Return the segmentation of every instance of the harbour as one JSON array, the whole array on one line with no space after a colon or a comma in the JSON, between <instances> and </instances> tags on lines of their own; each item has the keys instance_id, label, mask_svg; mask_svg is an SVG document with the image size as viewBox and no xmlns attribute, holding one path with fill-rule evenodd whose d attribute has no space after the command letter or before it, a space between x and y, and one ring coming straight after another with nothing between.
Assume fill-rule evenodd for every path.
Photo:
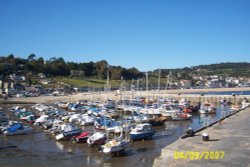
<instances>
[{"instance_id":1,"label":"harbour","mask_svg":"<svg viewBox=\"0 0 250 167\"><path fill-rule=\"evenodd\" d=\"M185 97L188 101L193 99L193 103L202 102L209 100L214 102L217 101L216 106L216 114L206 114L192 113L192 119L183 121L166 121L162 126L154 126L156 132L152 139L147 140L131 141L129 145L123 153L118 156L108 156L102 153L98 147L96 148L89 147L87 143L73 143L69 141L56 141L52 135L40 128L35 127L35 133L25 135L11 136L7 136L1 135L1 159L0 164L4 166L6 165L11 166L35 166L67 166L72 163L76 166L134 166L132 165L141 166L150 166L155 165L155 159L159 156L166 146L170 145L183 136L188 128L195 130L199 129L203 127L207 127L212 123L217 121L233 113L228 104L222 104L220 100L224 99L228 101L229 97L232 102L238 103L248 96L236 97L227 95L227 98L217 95L208 96L192 95L185 95ZM2 104L1 109L7 111L16 104ZM179 97L183 98L184 94L172 94L164 96L178 99ZM83 126L81 130L88 131L95 131L93 126ZM95 101L98 100L95 93L89 100ZM98 95L99 98L103 98L104 102L107 98L107 94L103 93L103 97ZM29 110L33 104L20 104L23 105ZM43 104L49 105L53 104L50 100ZM68 97L63 100L68 100L73 101L74 97L70 98ZM58 101L63 97L58 97L53 101ZM155 100L159 99L154 96L148 96L156 99ZM37 164L37 160L42 163ZM80 95L81 100L84 96ZM84 95L85 99L89 96ZM120 164L121 161L125 163ZM126 94L130 95L132 94L128 93Z\"/></svg>"},{"instance_id":2,"label":"harbour","mask_svg":"<svg viewBox=\"0 0 250 167\"><path fill-rule=\"evenodd\" d=\"M177 167L181 166L194 167L250 167L250 133L249 129L250 95L250 31L249 16L250 1L245 0L239 1L232 0L228 1L195 0L189 1L177 0L143 1L133 0L119 1L115 0L73 1L62 0L58 1L27 1L14 0L0 2L1 37L0 64L0 167L144 167Z\"/></svg>"}]
</instances>

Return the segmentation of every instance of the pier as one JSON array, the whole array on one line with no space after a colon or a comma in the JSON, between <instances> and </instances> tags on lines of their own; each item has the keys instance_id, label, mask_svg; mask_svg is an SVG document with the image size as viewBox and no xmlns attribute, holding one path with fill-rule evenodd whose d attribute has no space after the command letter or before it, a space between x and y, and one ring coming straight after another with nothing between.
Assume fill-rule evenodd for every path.
<instances>
[{"instance_id":1,"label":"pier","mask_svg":"<svg viewBox=\"0 0 250 167\"><path fill-rule=\"evenodd\" d=\"M183 139L180 139L173 143L162 149L160 156L155 159L153 167L155 167L172 166L170 167L181 166L212 166L222 167L227 166L248 166L250 163L249 157L250 153L250 130L249 132L250 123L249 119L250 113L250 108L247 108L218 123L199 132L195 134L195 136ZM209 141L202 141L202 137L203 132L209 134ZM216 153L221 153L225 155L217 157L211 155ZM203 153L209 153L209 156L200 156ZM181 152L184 156L179 156ZM197 158L195 152L199 155Z\"/></svg>"}]
</instances>

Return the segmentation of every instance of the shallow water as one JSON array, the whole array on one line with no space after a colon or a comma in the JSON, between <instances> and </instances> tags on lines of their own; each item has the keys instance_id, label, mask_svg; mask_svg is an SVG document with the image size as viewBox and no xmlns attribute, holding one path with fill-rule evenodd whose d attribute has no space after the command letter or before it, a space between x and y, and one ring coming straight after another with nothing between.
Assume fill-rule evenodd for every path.
<instances>
[{"instance_id":1,"label":"shallow water","mask_svg":"<svg viewBox=\"0 0 250 167\"><path fill-rule=\"evenodd\" d=\"M229 113L228 106L218 105L216 114L203 115L199 114L194 114L192 120L186 121L167 122L162 126L155 127L157 132L152 140L148 140L131 142L129 147L124 154L118 157L112 157L103 155L98 149L89 147L86 143L82 144L74 144L68 141L60 142L55 141L52 135L44 132L38 132L30 135L10 136L6 137L2 135L0 137L0 145L7 144L18 146L15 148L4 148L0 149L0 166L24 166L28 167L35 166L50 166L71 166L78 167L87 166L96 167L103 166L107 167L112 166L118 166L123 167L132 166L147 167L152 166L154 159L155 158L160 155L162 148L172 143L185 133L185 130L189 127L195 129L199 128L217 120L222 116Z\"/></svg>"}]
</instances>

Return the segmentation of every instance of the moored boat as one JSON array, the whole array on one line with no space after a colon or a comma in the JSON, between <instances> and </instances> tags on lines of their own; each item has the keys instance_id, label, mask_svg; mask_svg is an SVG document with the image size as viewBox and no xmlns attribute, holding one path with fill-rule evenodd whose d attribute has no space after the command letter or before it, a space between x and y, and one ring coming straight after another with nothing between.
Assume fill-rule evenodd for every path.
<instances>
[{"instance_id":1,"label":"moored boat","mask_svg":"<svg viewBox=\"0 0 250 167\"><path fill-rule=\"evenodd\" d=\"M129 140L118 138L119 139L114 139L110 141L104 145L102 147L102 152L106 154L109 154L118 153L125 150L129 145Z\"/></svg>"},{"instance_id":2,"label":"moored boat","mask_svg":"<svg viewBox=\"0 0 250 167\"><path fill-rule=\"evenodd\" d=\"M87 143L91 146L98 145L103 145L105 142L107 138L106 134L99 132L97 132L92 135L87 139Z\"/></svg>"},{"instance_id":3,"label":"moored boat","mask_svg":"<svg viewBox=\"0 0 250 167\"><path fill-rule=\"evenodd\" d=\"M175 121L190 120L192 117L192 115L187 113L175 113L177 114L172 116L172 120Z\"/></svg>"},{"instance_id":4,"label":"moored boat","mask_svg":"<svg viewBox=\"0 0 250 167\"><path fill-rule=\"evenodd\" d=\"M18 123L14 123L10 125L4 130L3 134L8 136L13 135L17 135L28 134L33 132L33 129L31 127L27 126L23 126L22 124Z\"/></svg>"},{"instance_id":5,"label":"moored boat","mask_svg":"<svg viewBox=\"0 0 250 167\"><path fill-rule=\"evenodd\" d=\"M72 141L75 143L86 143L88 138L90 137L92 133L88 131L84 132L77 136L73 136L72 139Z\"/></svg>"},{"instance_id":6,"label":"moored boat","mask_svg":"<svg viewBox=\"0 0 250 167\"><path fill-rule=\"evenodd\" d=\"M60 140L58 141L65 140L70 140L73 136L78 135L82 132L82 130L76 126L69 124L64 124L66 125L61 125L61 127L62 131L58 134L55 136L56 140Z\"/></svg>"},{"instance_id":7,"label":"moored boat","mask_svg":"<svg viewBox=\"0 0 250 167\"><path fill-rule=\"evenodd\" d=\"M214 104L209 103L205 103L201 105L199 112L202 114L211 114L216 112L216 106L215 108Z\"/></svg>"},{"instance_id":8,"label":"moored boat","mask_svg":"<svg viewBox=\"0 0 250 167\"><path fill-rule=\"evenodd\" d=\"M133 140L138 140L151 138L155 133L155 131L152 126L152 125L148 123L145 123L141 124L137 124L135 128L134 127L130 133L130 139Z\"/></svg>"}]
</instances>

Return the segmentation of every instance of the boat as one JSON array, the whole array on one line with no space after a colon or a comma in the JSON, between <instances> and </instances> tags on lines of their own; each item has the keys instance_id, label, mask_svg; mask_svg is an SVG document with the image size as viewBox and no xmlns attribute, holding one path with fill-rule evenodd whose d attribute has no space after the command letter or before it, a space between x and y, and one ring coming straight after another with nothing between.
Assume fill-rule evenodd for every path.
<instances>
[{"instance_id":1,"label":"boat","mask_svg":"<svg viewBox=\"0 0 250 167\"><path fill-rule=\"evenodd\" d=\"M120 152L125 150L129 145L129 140L118 138L119 139L114 139L110 141L104 145L102 147L102 152L106 154L109 154L120 153Z\"/></svg>"},{"instance_id":2,"label":"boat","mask_svg":"<svg viewBox=\"0 0 250 167\"><path fill-rule=\"evenodd\" d=\"M241 102L242 108L246 108L249 107L250 104L248 100L246 99L245 99Z\"/></svg>"},{"instance_id":3,"label":"boat","mask_svg":"<svg viewBox=\"0 0 250 167\"><path fill-rule=\"evenodd\" d=\"M92 133L88 131L84 132L77 136L72 137L72 139L71 140L75 143L86 143L88 138L90 137Z\"/></svg>"},{"instance_id":4,"label":"boat","mask_svg":"<svg viewBox=\"0 0 250 167\"><path fill-rule=\"evenodd\" d=\"M97 132L92 135L87 139L87 143L91 146L98 145L103 145L107 139L107 135L105 133Z\"/></svg>"},{"instance_id":5,"label":"boat","mask_svg":"<svg viewBox=\"0 0 250 167\"><path fill-rule=\"evenodd\" d=\"M201 106L199 112L202 114L211 114L216 112L216 108L213 104L209 103L205 102L207 103L201 104Z\"/></svg>"},{"instance_id":6,"label":"boat","mask_svg":"<svg viewBox=\"0 0 250 167\"><path fill-rule=\"evenodd\" d=\"M48 115L41 115L40 117L36 119L34 125L37 126L41 125L46 122L47 122L47 121L49 117Z\"/></svg>"},{"instance_id":7,"label":"boat","mask_svg":"<svg viewBox=\"0 0 250 167\"><path fill-rule=\"evenodd\" d=\"M189 107L190 105L190 101L186 101L188 100L186 98L182 98L179 103L180 106Z\"/></svg>"},{"instance_id":8,"label":"boat","mask_svg":"<svg viewBox=\"0 0 250 167\"><path fill-rule=\"evenodd\" d=\"M152 125L148 123L144 123L142 124L137 124L132 130L130 133L130 139L133 140L138 140L151 138L155 133L155 131L152 126Z\"/></svg>"},{"instance_id":9,"label":"boat","mask_svg":"<svg viewBox=\"0 0 250 167\"><path fill-rule=\"evenodd\" d=\"M172 120L175 121L190 120L192 117L192 115L187 113L176 113L176 114L172 116Z\"/></svg>"},{"instance_id":10,"label":"boat","mask_svg":"<svg viewBox=\"0 0 250 167\"><path fill-rule=\"evenodd\" d=\"M160 114L156 114L158 115L153 115L151 116L153 117L149 118L148 123L152 124L154 126L163 125L166 120L167 122L168 117L167 116L163 116Z\"/></svg>"},{"instance_id":11,"label":"boat","mask_svg":"<svg viewBox=\"0 0 250 167\"><path fill-rule=\"evenodd\" d=\"M64 124L59 128L61 128L61 132L55 136L56 140L60 141L65 140L70 140L73 136L78 135L82 132L82 130L76 126L69 124Z\"/></svg>"},{"instance_id":12,"label":"boat","mask_svg":"<svg viewBox=\"0 0 250 167\"><path fill-rule=\"evenodd\" d=\"M178 111L179 113L179 109L176 105L168 104L164 104L159 108L161 109L159 109L161 114L163 115L161 116L170 116L175 115Z\"/></svg>"},{"instance_id":13,"label":"boat","mask_svg":"<svg viewBox=\"0 0 250 167\"><path fill-rule=\"evenodd\" d=\"M133 119L135 123L147 123L149 120L149 115L147 114L138 114L135 112L134 111Z\"/></svg>"},{"instance_id":14,"label":"boat","mask_svg":"<svg viewBox=\"0 0 250 167\"><path fill-rule=\"evenodd\" d=\"M4 131L3 134L8 136L13 135L17 135L28 134L33 132L33 129L32 128L28 126L24 126L21 124L17 122L15 123L10 124Z\"/></svg>"},{"instance_id":15,"label":"boat","mask_svg":"<svg viewBox=\"0 0 250 167\"><path fill-rule=\"evenodd\" d=\"M80 125L84 126L89 125L93 125L95 121L95 118L87 115L83 115L79 120Z\"/></svg>"},{"instance_id":16,"label":"boat","mask_svg":"<svg viewBox=\"0 0 250 167\"><path fill-rule=\"evenodd\" d=\"M100 148L102 148L102 152L106 154L112 154L110 155L118 154L119 156L119 153L125 150L129 145L129 140L123 138L123 129L121 125L119 128L120 130L116 131L119 133L114 134L114 139L112 139L105 144ZM119 135L117 138L116 135L119 134ZM110 136L109 134L108 136Z\"/></svg>"}]
</instances>

